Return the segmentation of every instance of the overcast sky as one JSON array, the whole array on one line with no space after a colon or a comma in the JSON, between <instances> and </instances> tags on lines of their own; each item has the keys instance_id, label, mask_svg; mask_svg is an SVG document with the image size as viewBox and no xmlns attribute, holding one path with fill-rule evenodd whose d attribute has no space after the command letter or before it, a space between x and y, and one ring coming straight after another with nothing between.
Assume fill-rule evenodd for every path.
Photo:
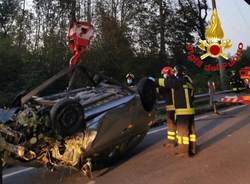
<instances>
[{"instance_id":1,"label":"overcast sky","mask_svg":"<svg viewBox=\"0 0 250 184\"><path fill-rule=\"evenodd\" d=\"M231 39L233 44L232 48L229 50L231 54L235 53L236 49L237 51L237 46L239 42L243 42L245 44L245 48L248 44L250 47L250 6L242 0L216 0L217 4L217 7L218 11L221 21L225 36L224 38L227 39ZM31 5L32 0L26 0L26 8L30 8L32 4ZM208 0L210 6L211 8L211 0ZM208 18L210 19L211 13L210 11L209 14Z\"/></svg>"}]
</instances>

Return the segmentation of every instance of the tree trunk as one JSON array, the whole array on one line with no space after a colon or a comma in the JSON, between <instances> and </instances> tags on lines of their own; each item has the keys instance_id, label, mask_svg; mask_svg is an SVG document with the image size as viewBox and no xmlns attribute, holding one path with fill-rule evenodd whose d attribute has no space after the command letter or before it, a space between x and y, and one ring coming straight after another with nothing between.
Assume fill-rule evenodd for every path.
<instances>
[{"instance_id":1,"label":"tree trunk","mask_svg":"<svg viewBox=\"0 0 250 184\"><path fill-rule=\"evenodd\" d=\"M24 37L23 28L23 24L25 13L25 5L26 1L24 0L23 1L22 13L21 18L20 25L18 35L18 47L21 47L22 43L23 45Z\"/></svg>"},{"instance_id":2,"label":"tree trunk","mask_svg":"<svg viewBox=\"0 0 250 184\"><path fill-rule=\"evenodd\" d=\"M72 2L71 7L71 11L70 15L71 17L70 18L72 19L70 20L72 24L72 22L76 22L76 0L72 0L71 4Z\"/></svg>"},{"instance_id":3,"label":"tree trunk","mask_svg":"<svg viewBox=\"0 0 250 184\"><path fill-rule=\"evenodd\" d=\"M198 21L199 21L198 25L199 29L198 27L199 30L198 31L199 35L202 40L205 40L205 36L206 24L206 20L208 13L207 14L208 8L208 7L206 3L208 2L204 1L203 0L204 6L204 8L202 5L200 1L201 0L198 0L198 10L199 14ZM206 11L205 12L205 14L202 18L202 10Z\"/></svg>"},{"instance_id":4,"label":"tree trunk","mask_svg":"<svg viewBox=\"0 0 250 184\"><path fill-rule=\"evenodd\" d=\"M124 11L125 5L125 0L122 0L121 5L121 25L123 25L125 18L125 9Z\"/></svg>"},{"instance_id":5,"label":"tree trunk","mask_svg":"<svg viewBox=\"0 0 250 184\"><path fill-rule=\"evenodd\" d=\"M92 20L91 4L91 0L88 0L87 3L87 20L90 24Z\"/></svg>"},{"instance_id":6,"label":"tree trunk","mask_svg":"<svg viewBox=\"0 0 250 184\"><path fill-rule=\"evenodd\" d=\"M160 21L160 60L162 61L164 60L165 52L165 32L164 19L165 21L164 17L164 13L163 0L159 0L159 5Z\"/></svg>"}]
</instances>

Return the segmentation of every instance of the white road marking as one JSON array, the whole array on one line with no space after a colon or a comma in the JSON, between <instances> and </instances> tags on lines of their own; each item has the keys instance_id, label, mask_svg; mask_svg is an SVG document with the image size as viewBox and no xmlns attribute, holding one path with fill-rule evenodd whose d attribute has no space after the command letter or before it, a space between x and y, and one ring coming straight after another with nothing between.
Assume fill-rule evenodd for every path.
<instances>
[{"instance_id":1,"label":"white road marking","mask_svg":"<svg viewBox=\"0 0 250 184\"><path fill-rule=\"evenodd\" d=\"M238 109L245 107L247 106L245 105L241 105L239 106L233 107L226 109L222 111L219 111L223 113L232 111ZM164 131L168 128L166 127L161 127L155 130L150 131L146 134L149 135L162 131ZM200 115L199 117L195 118L196 122L198 120L201 120L207 118L211 116L211 114L206 114L208 115Z\"/></svg>"},{"instance_id":2,"label":"white road marking","mask_svg":"<svg viewBox=\"0 0 250 184\"><path fill-rule=\"evenodd\" d=\"M36 168L31 167L27 167L29 168L21 169L19 170L8 174L4 174L3 177L3 179L19 174L25 172L35 169ZM242 105L240 106L232 107L222 111L219 111L223 113L232 111L238 109L248 106L246 105ZM155 130L153 130L147 133L147 135L149 135L162 131L167 129L167 127L161 127ZM209 115L202 115L196 118L195 119L195 120L199 120L210 117L211 115L211 114Z\"/></svg>"},{"instance_id":3,"label":"white road marking","mask_svg":"<svg viewBox=\"0 0 250 184\"><path fill-rule=\"evenodd\" d=\"M226 109L220 112L224 112L223 113L231 111L242 108L248 106L246 105L239 105L241 106L237 106Z\"/></svg>"},{"instance_id":4,"label":"white road marking","mask_svg":"<svg viewBox=\"0 0 250 184\"><path fill-rule=\"evenodd\" d=\"M159 128L155 130L153 130L147 133L147 135L149 135L162 131L167 129L167 127L162 127L164 128Z\"/></svg>"},{"instance_id":5,"label":"white road marking","mask_svg":"<svg viewBox=\"0 0 250 184\"><path fill-rule=\"evenodd\" d=\"M14 175L29 171L34 169L36 168L30 167L16 171L13 172L8 174L3 175L3 179L10 177Z\"/></svg>"}]
</instances>

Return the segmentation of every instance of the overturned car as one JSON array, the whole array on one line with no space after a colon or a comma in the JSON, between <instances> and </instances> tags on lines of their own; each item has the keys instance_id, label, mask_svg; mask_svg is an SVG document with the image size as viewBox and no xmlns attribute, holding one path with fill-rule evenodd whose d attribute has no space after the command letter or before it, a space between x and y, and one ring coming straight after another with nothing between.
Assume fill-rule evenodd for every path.
<instances>
[{"instance_id":1,"label":"overturned car","mask_svg":"<svg viewBox=\"0 0 250 184\"><path fill-rule=\"evenodd\" d=\"M67 69L62 75L56 75L52 81L47 81L27 94L17 97L11 108L7 109L0 109L0 144L2 160L7 163L18 165L24 165L36 167L45 166L51 169L55 167L72 167L82 171L86 175L90 175L93 164L99 160L117 158L121 156L141 142L147 133L154 118L153 111L156 97L154 83L146 78L141 79L136 88L132 89L117 83L105 76L105 80L93 85L52 95L41 97L36 96L38 93L63 75L68 73Z\"/></svg>"}]
</instances>

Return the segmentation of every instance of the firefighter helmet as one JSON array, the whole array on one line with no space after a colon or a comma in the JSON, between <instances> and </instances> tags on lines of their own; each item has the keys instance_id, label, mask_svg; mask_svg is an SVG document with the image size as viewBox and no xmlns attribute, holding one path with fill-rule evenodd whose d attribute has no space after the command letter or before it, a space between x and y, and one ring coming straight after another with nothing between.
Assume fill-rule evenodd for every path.
<instances>
[{"instance_id":1,"label":"firefighter helmet","mask_svg":"<svg viewBox=\"0 0 250 184\"><path fill-rule=\"evenodd\" d=\"M168 74L171 70L172 69L168 66L164 66L166 67L162 68L161 72L162 76L164 74Z\"/></svg>"},{"instance_id":2,"label":"firefighter helmet","mask_svg":"<svg viewBox=\"0 0 250 184\"><path fill-rule=\"evenodd\" d=\"M165 77L164 78L172 76L172 71L171 67L167 66L166 66L161 70L161 74Z\"/></svg>"},{"instance_id":3,"label":"firefighter helmet","mask_svg":"<svg viewBox=\"0 0 250 184\"><path fill-rule=\"evenodd\" d=\"M177 64L174 68L175 73L178 75L185 75L187 71L187 68L183 65L178 64L178 66Z\"/></svg>"}]
</instances>

